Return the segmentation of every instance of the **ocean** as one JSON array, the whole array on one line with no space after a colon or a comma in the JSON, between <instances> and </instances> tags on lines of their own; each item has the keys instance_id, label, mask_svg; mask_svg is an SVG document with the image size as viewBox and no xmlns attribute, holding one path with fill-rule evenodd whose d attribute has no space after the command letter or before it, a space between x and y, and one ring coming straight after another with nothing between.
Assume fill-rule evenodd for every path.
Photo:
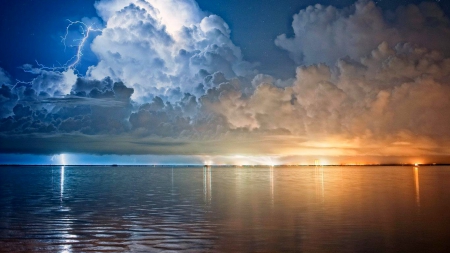
<instances>
[{"instance_id":1,"label":"ocean","mask_svg":"<svg viewBox=\"0 0 450 253\"><path fill-rule=\"evenodd\" d=\"M407 166L341 166L271 167L267 166L247 167L219 167L87 166L2 166L0 172L0 252L253 252L450 252L450 167L442 166L419 167Z\"/></svg>"}]
</instances>

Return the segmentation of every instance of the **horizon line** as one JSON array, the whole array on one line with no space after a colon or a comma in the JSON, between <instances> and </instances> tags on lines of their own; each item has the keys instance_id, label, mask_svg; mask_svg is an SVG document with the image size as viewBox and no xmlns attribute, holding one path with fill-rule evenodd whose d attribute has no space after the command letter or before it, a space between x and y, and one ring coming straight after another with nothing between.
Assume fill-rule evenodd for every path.
<instances>
[{"instance_id":1,"label":"horizon line","mask_svg":"<svg viewBox=\"0 0 450 253\"><path fill-rule=\"evenodd\" d=\"M64 166L79 167L83 166L94 167L99 167L103 166L112 167L125 167L129 166L150 167L200 167L204 166L213 167L255 167L259 166L276 167L326 167L349 166L347 167L356 166L365 166L369 167L378 166L439 166L450 166L450 163L425 163L421 164L411 163L380 163L378 164L322 164L318 165L312 164L214 164L216 165L210 164L0 164L1 167L12 166L52 166L59 167Z\"/></svg>"}]
</instances>

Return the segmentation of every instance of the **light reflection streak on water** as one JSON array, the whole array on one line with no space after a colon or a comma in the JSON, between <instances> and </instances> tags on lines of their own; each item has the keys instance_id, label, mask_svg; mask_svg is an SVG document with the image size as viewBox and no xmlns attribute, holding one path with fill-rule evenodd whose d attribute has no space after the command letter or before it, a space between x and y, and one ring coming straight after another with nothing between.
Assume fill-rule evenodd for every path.
<instances>
[{"instance_id":1,"label":"light reflection streak on water","mask_svg":"<svg viewBox=\"0 0 450 253\"><path fill-rule=\"evenodd\" d=\"M271 192L271 198L272 208L274 204L274 167L272 166L270 166L270 176Z\"/></svg>"},{"instance_id":2,"label":"light reflection streak on water","mask_svg":"<svg viewBox=\"0 0 450 253\"><path fill-rule=\"evenodd\" d=\"M179 252L187 248L192 252L213 252L214 248L219 252L327 252L331 244L336 251L413 252L437 252L449 247L448 236L450 229L447 225L449 218L450 196L443 191L449 189L450 167L333 167L304 167L297 169L287 169L277 166L277 178L274 177L275 167L261 166L254 168L215 168L215 204L207 205L212 185L212 171L202 167L185 169L173 168L174 195L170 201L171 171L160 168L122 167L101 168L97 167L82 168L69 166L67 175L57 186L58 168L61 176L63 167L53 167L54 174L46 169L26 168L0 168L0 201L0 238L1 252L16 252L24 247L23 252L85 252L89 251L154 252L166 251ZM273 189L273 200L275 183L277 183L277 205L267 206ZM321 202L324 191L324 172L327 168L327 202ZM49 187L49 179L54 175L54 187ZM61 208L58 195L63 196Z\"/></svg>"},{"instance_id":3,"label":"light reflection streak on water","mask_svg":"<svg viewBox=\"0 0 450 253\"><path fill-rule=\"evenodd\" d=\"M62 204L64 189L65 172L65 167L63 166L61 167L61 171L60 188L60 198L61 206Z\"/></svg>"},{"instance_id":4,"label":"light reflection streak on water","mask_svg":"<svg viewBox=\"0 0 450 253\"><path fill-rule=\"evenodd\" d=\"M67 211L67 209L63 208L64 189L65 179L65 166L61 166L61 170L60 189L60 205L61 211ZM71 219L68 219L65 224L66 228L64 231L61 231L61 236L64 238L73 238L77 238L77 236L69 233L72 229L70 223L72 222ZM63 244L60 245L61 250L60 252L64 253L68 253L72 252L72 248L71 241L70 239L69 240L65 239L63 243Z\"/></svg>"},{"instance_id":5,"label":"light reflection streak on water","mask_svg":"<svg viewBox=\"0 0 450 253\"><path fill-rule=\"evenodd\" d=\"M210 166L208 169L209 186L209 200L211 204L212 198L212 170L211 172L212 168Z\"/></svg>"},{"instance_id":6,"label":"light reflection streak on water","mask_svg":"<svg viewBox=\"0 0 450 253\"><path fill-rule=\"evenodd\" d=\"M319 165L315 166L315 173L316 189L316 193L318 196L317 185L318 184L320 184L321 192L322 201L324 201L324 167L322 166L317 166ZM318 182L319 181L321 182Z\"/></svg>"},{"instance_id":7,"label":"light reflection streak on water","mask_svg":"<svg viewBox=\"0 0 450 253\"><path fill-rule=\"evenodd\" d=\"M204 166L203 169L203 177L204 193L204 197L205 203L210 204L211 204L212 196L212 183L211 166Z\"/></svg>"},{"instance_id":8,"label":"light reflection streak on water","mask_svg":"<svg viewBox=\"0 0 450 253\"><path fill-rule=\"evenodd\" d=\"M414 175L415 187L416 203L418 208L420 208L420 197L419 180L419 171L418 167L414 167Z\"/></svg>"},{"instance_id":9,"label":"light reflection streak on water","mask_svg":"<svg viewBox=\"0 0 450 253\"><path fill-rule=\"evenodd\" d=\"M324 201L324 168L325 167L321 166L321 177L322 193L322 201Z\"/></svg>"},{"instance_id":10,"label":"light reflection streak on water","mask_svg":"<svg viewBox=\"0 0 450 253\"><path fill-rule=\"evenodd\" d=\"M204 166L203 169L203 186L204 200L205 204L207 200L207 190L206 179L207 181L206 176L207 178L206 171L206 166Z\"/></svg>"},{"instance_id":11,"label":"light reflection streak on water","mask_svg":"<svg viewBox=\"0 0 450 253\"><path fill-rule=\"evenodd\" d=\"M62 248L61 253L68 253L72 252L71 247L71 245L69 244L65 244L67 245L62 245Z\"/></svg>"}]
</instances>

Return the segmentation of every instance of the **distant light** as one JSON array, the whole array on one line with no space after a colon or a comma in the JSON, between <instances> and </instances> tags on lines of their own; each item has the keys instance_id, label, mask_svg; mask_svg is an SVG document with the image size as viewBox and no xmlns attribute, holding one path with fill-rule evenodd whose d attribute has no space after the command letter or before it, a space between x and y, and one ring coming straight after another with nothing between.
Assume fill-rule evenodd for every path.
<instances>
[{"instance_id":1,"label":"distant light","mask_svg":"<svg viewBox=\"0 0 450 253\"><path fill-rule=\"evenodd\" d=\"M60 156L61 163L64 167L66 165L65 156L66 155L62 154Z\"/></svg>"},{"instance_id":2,"label":"distant light","mask_svg":"<svg viewBox=\"0 0 450 253\"><path fill-rule=\"evenodd\" d=\"M419 164L417 163L413 164L416 166L419 166Z\"/></svg>"}]
</instances>

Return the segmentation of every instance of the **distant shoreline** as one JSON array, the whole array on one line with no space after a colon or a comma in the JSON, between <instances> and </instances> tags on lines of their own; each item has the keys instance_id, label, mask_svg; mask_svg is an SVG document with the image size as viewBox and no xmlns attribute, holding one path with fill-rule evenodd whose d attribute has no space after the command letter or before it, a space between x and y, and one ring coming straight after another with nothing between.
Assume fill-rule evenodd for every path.
<instances>
[{"instance_id":1,"label":"distant shoreline","mask_svg":"<svg viewBox=\"0 0 450 253\"><path fill-rule=\"evenodd\" d=\"M20 167L24 166L33 167L59 167L63 166L68 167L201 167L205 166L214 167L259 167L263 166L272 167L369 167L392 166L399 166L397 167L406 166L420 167L429 166L450 166L450 164L442 163L434 163L432 164L418 164L420 165L412 164L358 164L352 165L348 164L336 165L291 165L287 164L277 165L263 165L265 164L257 165L205 165L201 164L173 165L169 164L163 165L154 164L139 165L125 164L121 165L115 164L89 165L59 165L49 164L45 165L31 164L0 164L0 167Z\"/></svg>"}]
</instances>

